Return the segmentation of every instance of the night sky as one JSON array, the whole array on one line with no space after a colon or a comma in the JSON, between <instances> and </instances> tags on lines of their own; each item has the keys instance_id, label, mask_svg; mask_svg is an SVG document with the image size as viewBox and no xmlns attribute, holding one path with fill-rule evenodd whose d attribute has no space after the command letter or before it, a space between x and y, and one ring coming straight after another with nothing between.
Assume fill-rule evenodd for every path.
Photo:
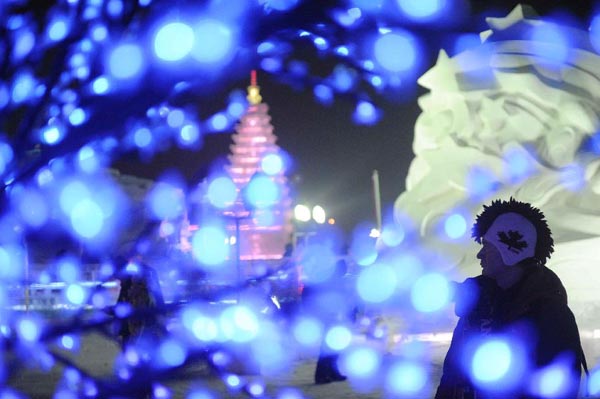
<instances>
[{"instance_id":1,"label":"night sky","mask_svg":"<svg viewBox=\"0 0 600 399\"><path fill-rule=\"evenodd\" d=\"M310 88L292 88L260 70L258 80L264 102L269 105L275 135L279 136L277 144L292 156L295 163L288 176L296 203L321 204L331 216L335 217L340 227L349 232L360 222L375 224L372 178L373 169L379 171L381 195L383 211L389 213L394 201L403 190L408 168L413 157L412 147L414 124L420 112L416 99L426 91L418 87L401 98L374 98L375 104L383 110L383 116L375 126L359 126L352 123L353 102L338 98L331 106L324 106L315 101ZM156 155L149 164L132 161L120 162L115 165L124 172L144 177L156 178L167 168L177 168L190 184L201 180L206 174L212 161L227 156L231 142L231 134L205 136L204 146L198 152L174 150ZM571 15L573 25L587 27L594 9L594 2L540 0L527 2L543 16ZM486 28L484 16L504 17L512 10L519 1L471 1L471 18L461 25L459 33L478 33ZM429 41L430 53L425 54L425 71L435 64L438 49L444 45L443 31L438 36L433 28L424 37ZM219 95L223 102L232 87L245 90L250 78L240 77L238 84L225 88ZM310 60L312 68L320 68L319 60Z\"/></svg>"}]
</instances>

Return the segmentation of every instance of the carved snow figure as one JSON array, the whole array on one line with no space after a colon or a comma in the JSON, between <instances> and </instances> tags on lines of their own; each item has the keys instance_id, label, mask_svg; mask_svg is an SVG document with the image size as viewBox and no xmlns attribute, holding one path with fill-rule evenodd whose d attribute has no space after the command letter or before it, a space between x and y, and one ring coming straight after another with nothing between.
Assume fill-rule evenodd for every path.
<instances>
[{"instance_id":1,"label":"carved snow figure","mask_svg":"<svg viewBox=\"0 0 600 399\"><path fill-rule=\"evenodd\" d=\"M419 79L419 83L431 91L418 99L423 111L416 122L413 149L415 154L406 181L406 189L396 201L394 209L395 223L403 225L410 220L421 243L439 253L446 269L458 279L479 274L481 270L473 255L477 250L470 241L468 223L481 209L481 204L493 197L513 197L543 210L554 233L556 253L549 265L562 279L570 295L569 301L578 317L592 320L594 306L600 305L600 258L598 251L600 244L600 136L596 134L599 128L600 100L600 59L588 32L538 19L532 9L526 6L518 6L506 18L487 18L490 29L481 35L482 44L451 57L441 51L436 65Z\"/></svg>"}]
</instances>

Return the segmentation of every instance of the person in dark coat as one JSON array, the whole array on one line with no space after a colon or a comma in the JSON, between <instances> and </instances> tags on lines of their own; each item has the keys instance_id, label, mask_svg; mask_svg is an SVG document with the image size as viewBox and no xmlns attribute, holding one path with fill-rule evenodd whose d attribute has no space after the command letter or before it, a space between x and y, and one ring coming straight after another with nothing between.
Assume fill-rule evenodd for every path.
<instances>
[{"instance_id":1,"label":"person in dark coat","mask_svg":"<svg viewBox=\"0 0 600 399\"><path fill-rule=\"evenodd\" d=\"M566 291L558 276L544 265L554 251L552 235L542 212L529 204L511 199L507 201L495 200L479 214L473 227L473 238L483 246L476 257L481 260L482 274L469 282L476 285L475 295L469 295L471 304L461 316L454 333L450 348L445 359L443 373L436 395L436 399L451 399L482 398L501 396L515 398L539 398L549 396L544 390L548 388L536 383L534 376L548 366L561 364L562 382L550 395L554 398L577 398L582 368L588 372L575 318L568 306ZM507 336L524 343L527 370L511 385L506 387L501 385L482 387L474 382L465 366L466 349L469 340L485 337L492 334Z\"/></svg>"},{"instance_id":2,"label":"person in dark coat","mask_svg":"<svg viewBox=\"0 0 600 399\"><path fill-rule=\"evenodd\" d=\"M326 279L317 283L307 282L302 293L303 307L320 318L323 324L325 331L330 327L336 323L344 323L350 321L351 308L347 300L344 277L347 271L347 265L344 259L339 259L336 263L332 274ZM329 348L323 338L315 370L314 378L315 384L324 384L339 381L343 381L347 379L340 371L338 367L338 353Z\"/></svg>"}]
</instances>

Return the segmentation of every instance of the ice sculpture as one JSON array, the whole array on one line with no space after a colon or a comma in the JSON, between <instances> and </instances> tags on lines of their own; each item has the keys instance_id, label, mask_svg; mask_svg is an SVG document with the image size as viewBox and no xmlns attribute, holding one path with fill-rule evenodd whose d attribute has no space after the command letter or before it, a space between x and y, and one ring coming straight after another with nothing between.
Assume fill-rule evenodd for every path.
<instances>
[{"instance_id":1,"label":"ice sculpture","mask_svg":"<svg viewBox=\"0 0 600 399\"><path fill-rule=\"evenodd\" d=\"M506 18L487 18L490 29L481 34L481 44L450 58L441 50L436 65L420 78L419 83L431 91L418 99L422 112L416 123L413 147L415 155L406 178L406 189L395 202L394 215L396 224L406 223L407 218L414 223L416 235L425 246L439 251L449 272L456 273L456 277L480 274L480 266L475 257L477 249L470 238L470 225L483 204L494 198L511 196L539 207L547 216L555 237L555 253L549 265L562 279L570 295L570 301L577 314L588 313L600 304L600 140L595 136L599 126L600 102L600 59L588 32L539 19L529 6L517 6ZM445 225L458 217L465 223L452 233L441 234Z\"/></svg>"}]
</instances>

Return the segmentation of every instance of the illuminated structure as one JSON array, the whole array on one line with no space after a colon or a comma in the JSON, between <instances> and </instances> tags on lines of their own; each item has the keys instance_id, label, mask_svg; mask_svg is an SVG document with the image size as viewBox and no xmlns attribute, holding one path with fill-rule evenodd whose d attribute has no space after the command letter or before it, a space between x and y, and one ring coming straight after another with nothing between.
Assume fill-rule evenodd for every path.
<instances>
[{"instance_id":1,"label":"illuminated structure","mask_svg":"<svg viewBox=\"0 0 600 399\"><path fill-rule=\"evenodd\" d=\"M442 51L435 66L419 79L419 83L431 91L418 100L423 111L417 120L413 147L415 154L406 181L406 189L395 202L396 224L407 226L406 220L410 220L423 244L440 252L444 270L456 272L458 279L479 274L481 270L475 255L478 249L470 237L470 226L483 204L494 198L514 197L540 208L546 216L554 234L555 252L548 265L558 273L567 288L572 309L581 317L600 307L600 262L597 255L600 237L600 166L598 141L600 84L598 46L589 33L538 19L530 7L518 6L507 18L487 18L490 29L481 34L482 43L450 57Z\"/></svg>"},{"instance_id":2,"label":"illuminated structure","mask_svg":"<svg viewBox=\"0 0 600 399\"><path fill-rule=\"evenodd\" d=\"M267 104L263 103L256 80L256 73L252 70L251 83L248 89L248 109L236 126L236 132L232 137L234 143L230 147L229 163L226 167L226 171L236 186L238 193L236 202L225 214L228 218L228 230L232 236L236 235L239 260L243 261L278 260L282 258L286 244L290 242L292 234L292 212L281 149L275 143L277 138L273 133ZM275 183L277 198L273 205L266 207L256 207L250 210L243 196L252 178L259 175L268 178ZM269 164L269 160L274 160L277 165Z\"/></svg>"}]
</instances>

